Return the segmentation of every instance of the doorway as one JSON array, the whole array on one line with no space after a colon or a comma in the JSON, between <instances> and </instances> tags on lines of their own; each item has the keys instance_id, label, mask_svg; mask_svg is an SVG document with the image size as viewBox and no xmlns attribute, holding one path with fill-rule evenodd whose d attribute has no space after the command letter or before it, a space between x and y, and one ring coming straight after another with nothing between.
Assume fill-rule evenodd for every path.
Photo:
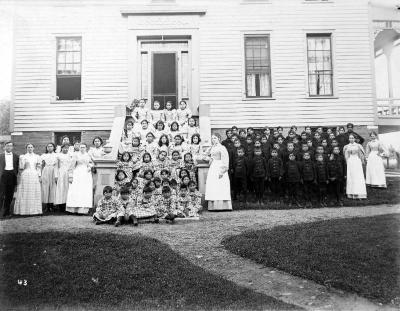
<instances>
[{"instance_id":1,"label":"doorway","mask_svg":"<svg viewBox=\"0 0 400 311\"><path fill-rule=\"evenodd\" d=\"M152 75L152 97L151 106L153 110L153 104L155 100L160 101L160 109L164 109L165 105L167 101L171 101L175 110L177 107L177 60L176 53L152 53L152 66L153 70Z\"/></svg>"}]
</instances>

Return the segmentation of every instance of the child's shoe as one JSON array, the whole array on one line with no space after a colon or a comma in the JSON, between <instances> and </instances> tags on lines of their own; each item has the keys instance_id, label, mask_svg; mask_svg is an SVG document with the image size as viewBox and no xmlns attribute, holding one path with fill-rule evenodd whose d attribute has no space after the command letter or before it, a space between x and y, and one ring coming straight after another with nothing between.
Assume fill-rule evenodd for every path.
<instances>
[{"instance_id":1,"label":"child's shoe","mask_svg":"<svg viewBox=\"0 0 400 311\"><path fill-rule=\"evenodd\" d=\"M117 220L114 225L115 227L119 227L122 223L122 217L118 217Z\"/></svg>"}]
</instances>

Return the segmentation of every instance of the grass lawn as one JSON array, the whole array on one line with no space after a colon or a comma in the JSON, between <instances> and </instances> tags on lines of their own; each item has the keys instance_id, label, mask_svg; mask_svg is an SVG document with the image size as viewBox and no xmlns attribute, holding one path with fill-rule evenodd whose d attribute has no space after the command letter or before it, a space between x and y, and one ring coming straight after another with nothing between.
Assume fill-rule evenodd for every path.
<instances>
[{"instance_id":1,"label":"grass lawn","mask_svg":"<svg viewBox=\"0 0 400 311\"><path fill-rule=\"evenodd\" d=\"M396 204L400 203L400 178L392 177L387 177L387 188L383 189L373 188L367 187L367 199L361 201L344 198L343 201L344 206L365 206L369 205L392 204ZM261 207L258 204L251 202L254 198L250 197L250 201L248 205L247 206L239 204L239 201L233 201L233 209L236 210L271 209L289 209L288 202L283 201L282 203L274 204L269 201L270 193L266 193L264 203ZM328 207L337 207L335 200L330 196L328 196ZM314 201L314 205L318 207L317 203L317 199L315 196ZM300 202L304 205L304 201ZM293 208L298 208L294 206Z\"/></svg>"},{"instance_id":2,"label":"grass lawn","mask_svg":"<svg viewBox=\"0 0 400 311\"><path fill-rule=\"evenodd\" d=\"M290 273L294 275L309 279L321 284L356 293L369 299L386 304L393 303L400 306L400 215L396 214L361 218L339 219L299 224L288 226L280 226L270 229L245 232L239 235L225 238L222 243L230 251L243 257L248 258L269 267L273 267Z\"/></svg>"},{"instance_id":3,"label":"grass lawn","mask_svg":"<svg viewBox=\"0 0 400 311\"><path fill-rule=\"evenodd\" d=\"M295 307L270 297L239 286L192 264L180 255L171 250L169 246L156 240L138 235L125 235L82 233L42 232L36 233L5 234L0 237L0 293L1 309L5 310L12 306L21 310L57 310L69 308L69 310L228 310L262 310L276 309L280 310L295 309Z\"/></svg>"}]
</instances>

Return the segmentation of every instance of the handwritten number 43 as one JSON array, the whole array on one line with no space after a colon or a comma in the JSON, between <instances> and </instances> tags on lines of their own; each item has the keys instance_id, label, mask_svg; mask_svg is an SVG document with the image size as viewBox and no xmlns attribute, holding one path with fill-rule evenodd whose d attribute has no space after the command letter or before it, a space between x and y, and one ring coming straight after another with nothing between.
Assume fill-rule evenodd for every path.
<instances>
[{"instance_id":1,"label":"handwritten number 43","mask_svg":"<svg viewBox=\"0 0 400 311\"><path fill-rule=\"evenodd\" d=\"M18 282L18 286L19 285L27 286L28 285L28 281L26 279L20 280L22 279L18 279L17 284Z\"/></svg>"}]
</instances>

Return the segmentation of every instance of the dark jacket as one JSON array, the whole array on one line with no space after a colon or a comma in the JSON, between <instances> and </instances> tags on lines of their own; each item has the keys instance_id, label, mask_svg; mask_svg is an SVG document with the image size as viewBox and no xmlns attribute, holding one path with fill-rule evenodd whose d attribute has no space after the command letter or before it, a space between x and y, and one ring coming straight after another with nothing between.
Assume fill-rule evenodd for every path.
<instances>
[{"instance_id":1,"label":"dark jacket","mask_svg":"<svg viewBox=\"0 0 400 311\"><path fill-rule=\"evenodd\" d=\"M314 181L316 176L315 167L314 162L310 159L308 160L303 160L301 163L301 177L303 181Z\"/></svg>"},{"instance_id":2,"label":"dark jacket","mask_svg":"<svg viewBox=\"0 0 400 311\"><path fill-rule=\"evenodd\" d=\"M301 170L299 162L298 162L295 160L288 160L285 166L285 173L286 181L290 183L297 183L301 181Z\"/></svg>"},{"instance_id":3,"label":"dark jacket","mask_svg":"<svg viewBox=\"0 0 400 311\"><path fill-rule=\"evenodd\" d=\"M245 156L241 157L236 156L233 161L232 165L231 166L231 173L234 178L247 178L248 172L248 161Z\"/></svg>"},{"instance_id":4,"label":"dark jacket","mask_svg":"<svg viewBox=\"0 0 400 311\"><path fill-rule=\"evenodd\" d=\"M319 183L326 183L326 182L328 179L328 172L327 165L325 161L316 161L315 165L316 177L316 181Z\"/></svg>"},{"instance_id":5,"label":"dark jacket","mask_svg":"<svg viewBox=\"0 0 400 311\"><path fill-rule=\"evenodd\" d=\"M281 158L277 157L272 157L268 160L267 167L267 177L270 178L278 178L283 176L284 175L284 171L283 162Z\"/></svg>"},{"instance_id":6,"label":"dark jacket","mask_svg":"<svg viewBox=\"0 0 400 311\"><path fill-rule=\"evenodd\" d=\"M257 157L255 154L251 160L249 160L249 176L253 178L265 178L267 173L267 163L265 159L262 155Z\"/></svg>"},{"instance_id":7,"label":"dark jacket","mask_svg":"<svg viewBox=\"0 0 400 311\"><path fill-rule=\"evenodd\" d=\"M19 157L17 154L13 153L13 168L14 180L12 181L15 186L17 183L17 178L19 166ZM6 162L5 157L5 153L1 153L3 154L0 154L0 182L2 179L3 173L5 169Z\"/></svg>"},{"instance_id":8,"label":"dark jacket","mask_svg":"<svg viewBox=\"0 0 400 311\"><path fill-rule=\"evenodd\" d=\"M282 153L282 159L284 163L284 166L289 160L289 156L290 154L294 154L296 159L297 159L297 151L295 149L291 151L290 151L287 149L285 149Z\"/></svg>"},{"instance_id":9,"label":"dark jacket","mask_svg":"<svg viewBox=\"0 0 400 311\"><path fill-rule=\"evenodd\" d=\"M329 160L327 164L328 168L328 178L333 180L338 179L343 179L346 175L346 162L343 156L341 155L334 155L334 159L333 160Z\"/></svg>"}]
</instances>

